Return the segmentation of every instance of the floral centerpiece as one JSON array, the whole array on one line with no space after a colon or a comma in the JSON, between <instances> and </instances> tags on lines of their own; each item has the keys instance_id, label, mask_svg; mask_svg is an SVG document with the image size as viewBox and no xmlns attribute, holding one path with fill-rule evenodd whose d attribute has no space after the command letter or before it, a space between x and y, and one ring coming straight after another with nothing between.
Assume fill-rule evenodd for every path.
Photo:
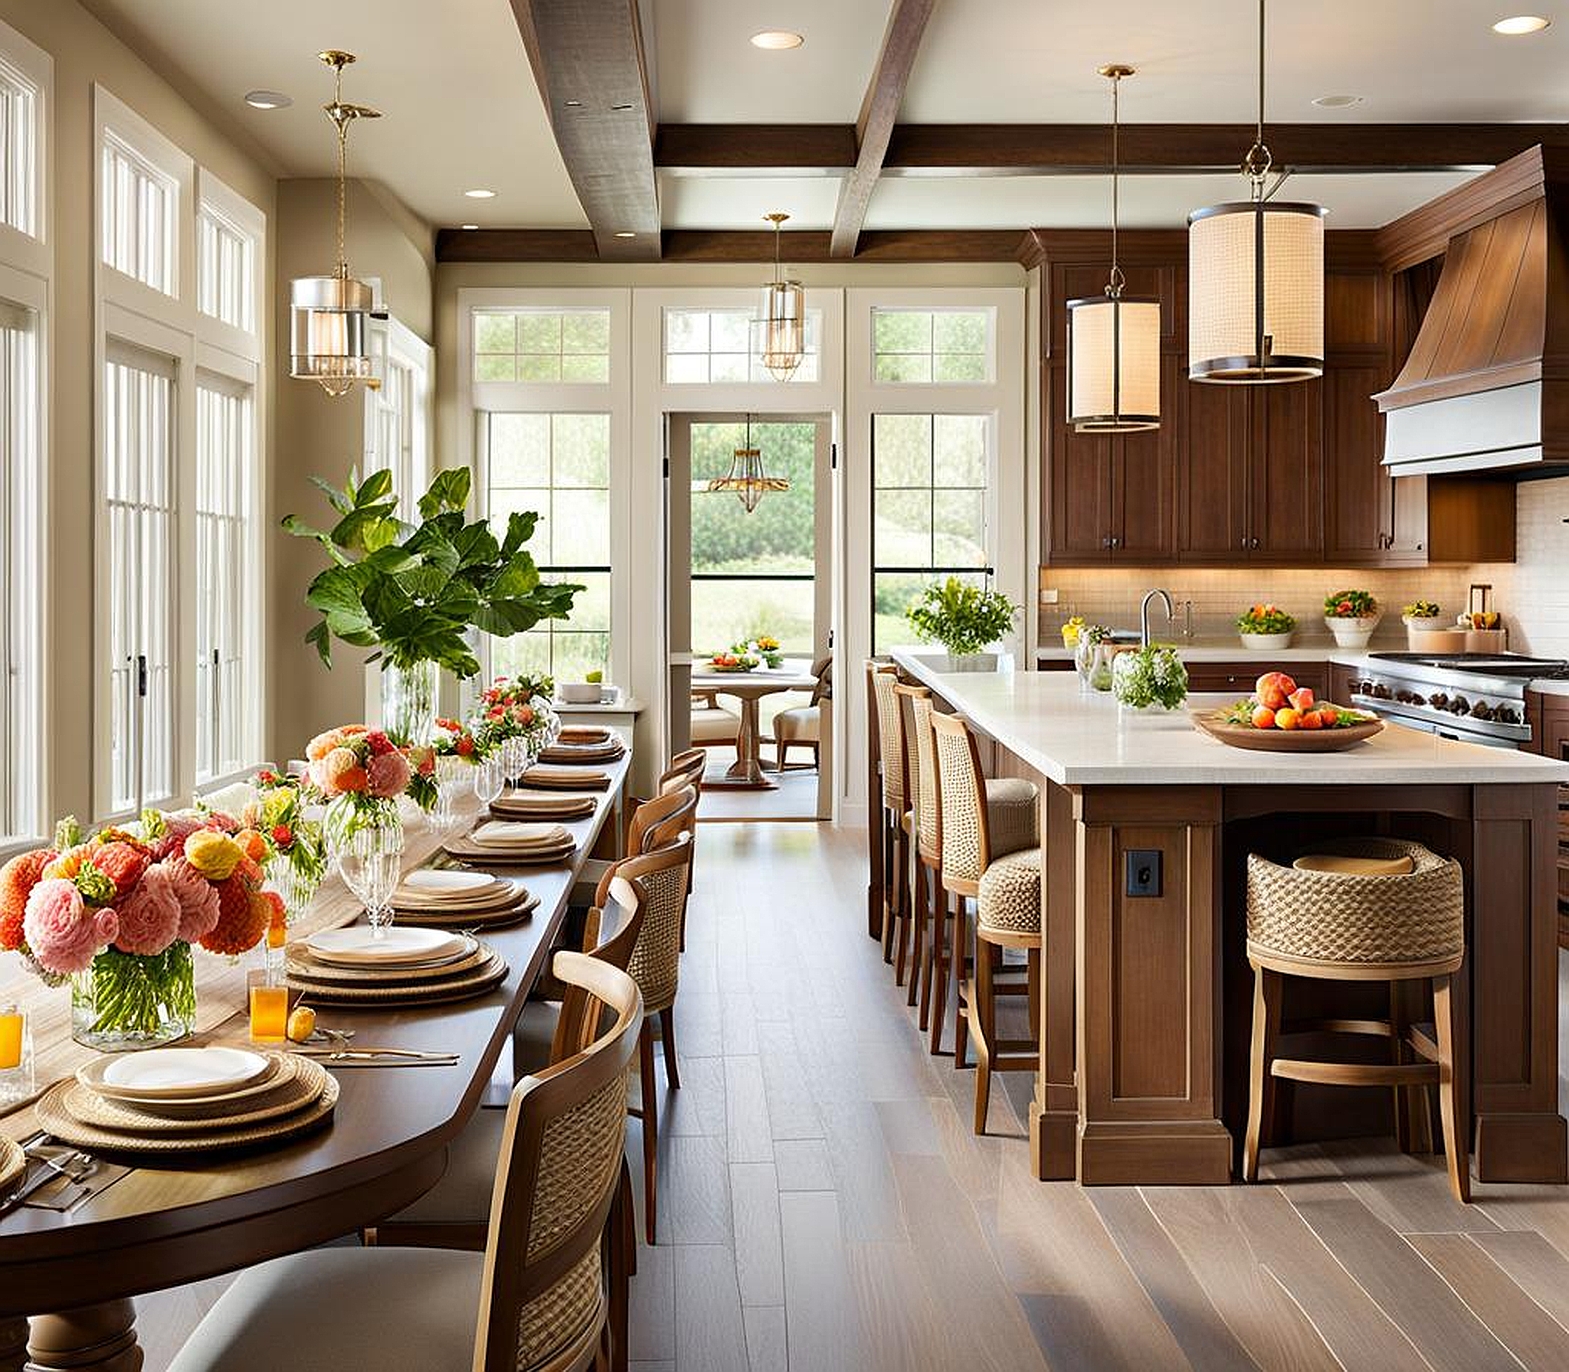
<instances>
[{"instance_id":1,"label":"floral centerpiece","mask_svg":"<svg viewBox=\"0 0 1569 1372\"><path fill-rule=\"evenodd\" d=\"M328 859L322 822L307 815L305 790L300 783L267 767L257 773L253 783L257 798L241 811L241 821L262 834L268 847L262 863L269 885L278 892L284 902L286 922L294 920L309 904L326 873Z\"/></svg>"},{"instance_id":2,"label":"floral centerpiece","mask_svg":"<svg viewBox=\"0 0 1569 1372\"><path fill-rule=\"evenodd\" d=\"M477 736L470 726L461 721L450 718L438 718L431 748L437 760L438 777L444 769L443 764L450 760L455 763L469 766L476 765L493 751L493 745Z\"/></svg>"},{"instance_id":3,"label":"floral centerpiece","mask_svg":"<svg viewBox=\"0 0 1569 1372\"><path fill-rule=\"evenodd\" d=\"M1175 647L1153 645L1120 653L1114 658L1112 692L1119 705L1133 711L1175 710L1184 702L1188 693L1188 674Z\"/></svg>"},{"instance_id":4,"label":"floral centerpiece","mask_svg":"<svg viewBox=\"0 0 1569 1372\"><path fill-rule=\"evenodd\" d=\"M397 798L407 794L426 810L434 803L434 754L429 747L401 749L386 732L354 724L328 729L311 740L306 749L308 782L328 802L324 826L328 849L363 828L384 826L389 816L397 821Z\"/></svg>"},{"instance_id":5,"label":"floral centerpiece","mask_svg":"<svg viewBox=\"0 0 1569 1372\"><path fill-rule=\"evenodd\" d=\"M1010 632L1019 609L1002 593L968 584L955 575L927 586L919 600L906 611L906 617L922 642L938 641L947 650L949 670L987 670L995 665L995 656L988 662L985 650Z\"/></svg>"},{"instance_id":6,"label":"floral centerpiece","mask_svg":"<svg viewBox=\"0 0 1569 1372\"><path fill-rule=\"evenodd\" d=\"M53 846L14 856L0 871L0 947L21 953L26 965L49 985L72 984L72 1036L88 1046L109 1050L157 1046L187 1035L195 1017L193 942L212 952L234 956L255 947L282 913L281 898L263 889L260 861L267 851L266 837L224 813L163 813L149 809L134 828L106 827L88 839L73 816L57 824Z\"/></svg>"},{"instance_id":7,"label":"floral centerpiece","mask_svg":"<svg viewBox=\"0 0 1569 1372\"><path fill-rule=\"evenodd\" d=\"M555 685L550 677L519 676L514 678L498 677L480 695L479 708L471 725L476 742L487 754L499 751L503 759L505 774L514 778L520 775L560 733L560 721L550 701Z\"/></svg>"},{"instance_id":8,"label":"floral centerpiece","mask_svg":"<svg viewBox=\"0 0 1569 1372\"><path fill-rule=\"evenodd\" d=\"M1382 616L1381 609L1370 591L1352 588L1329 593L1324 602L1325 622L1333 634L1338 645L1344 647L1366 647Z\"/></svg>"},{"instance_id":9,"label":"floral centerpiece","mask_svg":"<svg viewBox=\"0 0 1569 1372\"><path fill-rule=\"evenodd\" d=\"M1294 616L1270 603L1253 604L1238 616L1235 624L1245 648L1252 650L1277 650L1289 647L1297 622Z\"/></svg>"},{"instance_id":10,"label":"floral centerpiece","mask_svg":"<svg viewBox=\"0 0 1569 1372\"><path fill-rule=\"evenodd\" d=\"M783 653L779 640L771 635L761 634L755 638L733 644L730 650L732 654L759 659L769 668L779 668L783 662Z\"/></svg>"}]
</instances>

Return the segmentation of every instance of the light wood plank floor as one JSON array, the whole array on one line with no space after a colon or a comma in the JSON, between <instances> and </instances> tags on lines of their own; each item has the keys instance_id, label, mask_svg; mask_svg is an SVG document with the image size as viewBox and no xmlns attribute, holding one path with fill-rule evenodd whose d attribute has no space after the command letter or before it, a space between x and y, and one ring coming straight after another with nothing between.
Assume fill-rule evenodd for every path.
<instances>
[{"instance_id":1,"label":"light wood plank floor","mask_svg":"<svg viewBox=\"0 0 1569 1372\"><path fill-rule=\"evenodd\" d=\"M973 1075L929 1056L877 947L864 934L864 835L820 825L704 825L676 1018L683 1088L662 1095L660 1246L641 1249L634 1293L633 1367L643 1372L833 1372L837 1369L1055 1369L1060 1372L1241 1369L1372 1372L1569 1368L1569 1188L1478 1186L1472 1208L1453 1204L1436 1160L1404 1157L1383 1139L1300 1146L1266 1152L1268 1184L1222 1188L1080 1188L1030 1178L1022 1120L1030 1080L1018 1073L993 1092L989 1135L976 1139L969 1127ZM161 1368L221 1283L141 1301L148 1369Z\"/></svg>"}]
</instances>

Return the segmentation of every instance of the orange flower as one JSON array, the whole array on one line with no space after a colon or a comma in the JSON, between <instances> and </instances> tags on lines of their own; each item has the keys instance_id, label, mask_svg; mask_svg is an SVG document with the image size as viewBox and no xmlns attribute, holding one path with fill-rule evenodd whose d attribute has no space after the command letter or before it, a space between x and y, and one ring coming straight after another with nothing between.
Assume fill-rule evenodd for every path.
<instances>
[{"instance_id":1,"label":"orange flower","mask_svg":"<svg viewBox=\"0 0 1569 1372\"><path fill-rule=\"evenodd\" d=\"M217 923L200 941L202 947L214 953L236 955L256 946L266 932L271 916L271 904L244 877L237 873L215 884L219 897L219 915Z\"/></svg>"},{"instance_id":2,"label":"orange flower","mask_svg":"<svg viewBox=\"0 0 1569 1372\"><path fill-rule=\"evenodd\" d=\"M239 831L233 837L246 856L257 862L263 861L267 853L267 845L264 836L254 828L247 828Z\"/></svg>"}]
</instances>

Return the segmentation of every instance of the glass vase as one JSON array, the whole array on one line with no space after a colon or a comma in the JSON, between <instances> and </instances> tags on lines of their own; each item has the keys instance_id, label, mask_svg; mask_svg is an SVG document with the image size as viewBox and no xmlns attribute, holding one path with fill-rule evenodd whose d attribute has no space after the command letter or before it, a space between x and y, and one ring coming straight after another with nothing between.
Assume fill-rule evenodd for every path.
<instances>
[{"instance_id":1,"label":"glass vase","mask_svg":"<svg viewBox=\"0 0 1569 1372\"><path fill-rule=\"evenodd\" d=\"M439 678L437 663L425 661L406 666L387 665L382 672L382 727L387 734L400 744L428 744L434 735Z\"/></svg>"},{"instance_id":2,"label":"glass vase","mask_svg":"<svg viewBox=\"0 0 1569 1372\"><path fill-rule=\"evenodd\" d=\"M363 904L371 927L380 935L393 921L392 898L401 875L404 832L396 801L342 794L327 807L324 828L328 854L353 895Z\"/></svg>"},{"instance_id":3,"label":"glass vase","mask_svg":"<svg viewBox=\"0 0 1569 1372\"><path fill-rule=\"evenodd\" d=\"M110 948L99 954L87 971L71 977L72 1039L86 1046L106 1053L160 1047L188 1036L194 1024L196 1009L193 951L187 942L177 941L159 955L133 955Z\"/></svg>"}]
</instances>

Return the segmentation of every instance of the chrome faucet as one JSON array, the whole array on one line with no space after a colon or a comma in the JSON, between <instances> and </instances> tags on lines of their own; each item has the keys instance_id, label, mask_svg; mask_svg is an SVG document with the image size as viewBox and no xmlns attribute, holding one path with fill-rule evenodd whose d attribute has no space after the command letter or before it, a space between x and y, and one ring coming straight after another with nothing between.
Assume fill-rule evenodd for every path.
<instances>
[{"instance_id":1,"label":"chrome faucet","mask_svg":"<svg viewBox=\"0 0 1569 1372\"><path fill-rule=\"evenodd\" d=\"M1163 603L1168 619L1168 627L1174 619L1175 612L1173 602L1168 592L1160 588L1155 588L1146 593L1141 603L1140 614L1140 646L1147 649L1150 645L1149 608L1152 599L1159 597Z\"/></svg>"}]
</instances>

